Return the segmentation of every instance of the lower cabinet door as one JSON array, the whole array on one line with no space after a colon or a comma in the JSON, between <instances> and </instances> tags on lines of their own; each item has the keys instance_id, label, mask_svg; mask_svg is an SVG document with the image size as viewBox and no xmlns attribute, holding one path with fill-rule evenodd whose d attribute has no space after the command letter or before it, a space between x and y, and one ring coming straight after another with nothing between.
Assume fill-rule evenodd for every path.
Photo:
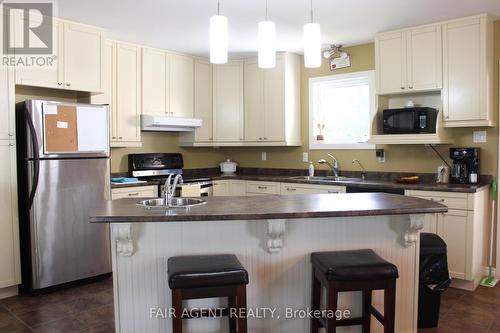
<instances>
[{"instance_id":1,"label":"lower cabinet door","mask_svg":"<svg viewBox=\"0 0 500 333\"><path fill-rule=\"evenodd\" d=\"M17 202L16 155L14 142L6 140L0 140L0 157L3 161L2 166L2 172L0 172L0 208L2 213L0 219L0 288L10 287L20 283L19 233L17 207Z\"/></svg>"},{"instance_id":2,"label":"lower cabinet door","mask_svg":"<svg viewBox=\"0 0 500 333\"><path fill-rule=\"evenodd\" d=\"M229 181L217 181L213 182L213 196L228 196L229 194Z\"/></svg>"},{"instance_id":3,"label":"lower cabinet door","mask_svg":"<svg viewBox=\"0 0 500 333\"><path fill-rule=\"evenodd\" d=\"M438 218L435 214L430 215L429 214L425 216L424 226L422 230L421 231L426 233L430 233L437 234L438 232L437 230Z\"/></svg>"},{"instance_id":4,"label":"lower cabinet door","mask_svg":"<svg viewBox=\"0 0 500 333\"><path fill-rule=\"evenodd\" d=\"M467 237L468 233L468 211L454 210L449 210L447 213L439 214L437 226L438 235L441 236L447 245L447 251L448 267L451 277L462 279L472 279L471 272L467 272L468 263L467 253L473 250L468 248L469 246Z\"/></svg>"}]
</instances>

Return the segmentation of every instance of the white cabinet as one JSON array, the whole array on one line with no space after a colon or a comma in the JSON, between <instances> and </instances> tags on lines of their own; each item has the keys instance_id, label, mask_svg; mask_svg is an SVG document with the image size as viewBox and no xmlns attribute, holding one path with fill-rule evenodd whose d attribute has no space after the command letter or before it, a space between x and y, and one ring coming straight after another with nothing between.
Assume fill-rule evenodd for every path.
<instances>
[{"instance_id":1,"label":"white cabinet","mask_svg":"<svg viewBox=\"0 0 500 333\"><path fill-rule=\"evenodd\" d=\"M14 74L12 69L6 66L1 66L0 71L0 140L6 140L15 139L15 105L14 78Z\"/></svg>"},{"instance_id":2,"label":"white cabinet","mask_svg":"<svg viewBox=\"0 0 500 333\"><path fill-rule=\"evenodd\" d=\"M142 59L142 87L143 105L142 110L144 114L162 114L164 115L169 112L168 107L169 103L169 86L167 80L169 73L169 63L167 60L167 55L164 51L147 48L143 48Z\"/></svg>"},{"instance_id":3,"label":"white cabinet","mask_svg":"<svg viewBox=\"0 0 500 333\"><path fill-rule=\"evenodd\" d=\"M281 191L280 190L280 183L278 182L255 181L246 181L245 186L246 184L246 195L248 196L265 195L279 195Z\"/></svg>"},{"instance_id":4,"label":"white cabinet","mask_svg":"<svg viewBox=\"0 0 500 333\"><path fill-rule=\"evenodd\" d=\"M377 90L379 94L387 94L422 91L437 90L442 87L442 56L441 33L441 25L438 24L378 34L375 41L377 83Z\"/></svg>"},{"instance_id":5,"label":"white cabinet","mask_svg":"<svg viewBox=\"0 0 500 333\"><path fill-rule=\"evenodd\" d=\"M448 207L449 212L426 216L423 232L435 233L441 237L447 245L448 265L450 276L455 279L460 279L460 283L455 282L455 286L467 289L474 289L478 285L483 273L483 267L487 262L487 251L483 251L488 245L488 239L489 193L487 186L474 193L467 193L420 191L405 191L406 195L418 197L440 203Z\"/></svg>"},{"instance_id":6,"label":"white cabinet","mask_svg":"<svg viewBox=\"0 0 500 333\"><path fill-rule=\"evenodd\" d=\"M272 69L258 69L257 59L249 59L245 61L245 83L244 88L245 112L245 143L259 143L265 145L301 145L300 124L300 61L297 55L286 53L279 53L276 60L276 67Z\"/></svg>"},{"instance_id":7,"label":"white cabinet","mask_svg":"<svg viewBox=\"0 0 500 333\"><path fill-rule=\"evenodd\" d=\"M143 114L158 114L176 117L193 117L194 109L194 59L188 56L170 53L160 50L148 48L143 48L142 61L142 74Z\"/></svg>"},{"instance_id":8,"label":"white cabinet","mask_svg":"<svg viewBox=\"0 0 500 333\"><path fill-rule=\"evenodd\" d=\"M194 58L182 55L172 54L170 58L170 114L176 117L181 117L192 118L194 111Z\"/></svg>"},{"instance_id":9,"label":"white cabinet","mask_svg":"<svg viewBox=\"0 0 500 333\"><path fill-rule=\"evenodd\" d=\"M141 140L141 126L140 122L141 106L141 50L139 46L131 44L106 40L104 60L105 65L104 76L104 93L92 96L91 102L98 104L110 104L111 147L139 147L142 145Z\"/></svg>"},{"instance_id":10,"label":"white cabinet","mask_svg":"<svg viewBox=\"0 0 500 333\"><path fill-rule=\"evenodd\" d=\"M74 90L83 91L100 92L102 90L104 63L103 64L104 44L103 31L100 29L75 23L65 22L63 26L64 28L63 47L64 53L63 57L64 63L64 82L65 88Z\"/></svg>"},{"instance_id":11,"label":"white cabinet","mask_svg":"<svg viewBox=\"0 0 500 333\"><path fill-rule=\"evenodd\" d=\"M195 118L202 119L202 126L194 132L196 142L211 142L213 139L213 113L212 90L212 67L208 60L204 59L196 59L195 62L194 97L194 114Z\"/></svg>"},{"instance_id":12,"label":"white cabinet","mask_svg":"<svg viewBox=\"0 0 500 333\"><path fill-rule=\"evenodd\" d=\"M246 192L245 181L241 180L233 179L235 180L217 180L213 182L213 196L245 196Z\"/></svg>"},{"instance_id":13,"label":"white cabinet","mask_svg":"<svg viewBox=\"0 0 500 333\"><path fill-rule=\"evenodd\" d=\"M244 141L244 127L243 98L243 61L231 61L226 64L213 66L213 121L214 141L224 143L238 143Z\"/></svg>"},{"instance_id":14,"label":"white cabinet","mask_svg":"<svg viewBox=\"0 0 500 333\"><path fill-rule=\"evenodd\" d=\"M472 17L448 22L443 25L443 99L444 127L489 126L493 126L493 48L493 24L490 18L485 15Z\"/></svg>"},{"instance_id":15,"label":"white cabinet","mask_svg":"<svg viewBox=\"0 0 500 333\"><path fill-rule=\"evenodd\" d=\"M139 186L120 188L116 188L112 189L112 200L120 199L125 198L147 198L158 197L158 187L153 185L148 185L144 186Z\"/></svg>"},{"instance_id":16,"label":"white cabinet","mask_svg":"<svg viewBox=\"0 0 500 333\"><path fill-rule=\"evenodd\" d=\"M280 191L281 195L286 195L309 194L316 194L337 193L345 193L347 189L343 186L329 185L301 184L297 183L281 183L281 187Z\"/></svg>"},{"instance_id":17,"label":"white cabinet","mask_svg":"<svg viewBox=\"0 0 500 333\"><path fill-rule=\"evenodd\" d=\"M22 85L92 92L101 92L103 88L104 54L104 41L102 29L76 23L60 20L53 18L53 53L56 57L53 66L40 69L25 67L16 67L16 83ZM15 38L19 43L23 38L21 17L16 17ZM31 21L31 26L40 25L42 20L35 15L30 15Z\"/></svg>"},{"instance_id":18,"label":"white cabinet","mask_svg":"<svg viewBox=\"0 0 500 333\"><path fill-rule=\"evenodd\" d=\"M2 212L0 220L0 289L17 285L21 283L20 268L19 230L17 201L16 157L15 141L5 140L0 140L0 157L2 160L2 169L0 173L0 208Z\"/></svg>"}]
</instances>

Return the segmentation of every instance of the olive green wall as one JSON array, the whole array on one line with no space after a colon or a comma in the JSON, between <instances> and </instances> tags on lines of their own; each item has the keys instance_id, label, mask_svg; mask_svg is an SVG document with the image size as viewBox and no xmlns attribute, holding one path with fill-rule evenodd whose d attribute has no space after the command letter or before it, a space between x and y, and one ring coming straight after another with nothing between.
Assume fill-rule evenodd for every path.
<instances>
[{"instance_id":1,"label":"olive green wall","mask_svg":"<svg viewBox=\"0 0 500 333\"><path fill-rule=\"evenodd\" d=\"M249 167L284 168L307 168L306 164L302 162L302 152L309 151L309 159L315 161L324 157L327 152L331 152L338 158L341 170L355 170L356 166L352 165L351 161L355 158L359 159L368 170L378 171L435 172L437 166L441 164L440 160L431 149L422 145L410 145L398 146L382 145L378 147L386 150L386 163L382 164L378 163L373 150L348 150L308 151L308 82L310 78L320 76L347 73L374 69L375 65L374 52L374 43L351 47L346 49L352 55L352 68L331 72L325 59L322 67L318 69L308 69L302 68L301 91L302 119L302 147L221 148L217 149L197 148L183 149L177 147L177 134L173 133L165 134L149 133L143 134L143 147L139 149L112 149L113 171L127 171L126 154L133 152L163 151L174 152L182 152L185 158L186 168L207 167L214 167L220 161L227 157L234 159L242 166ZM454 139L453 146L476 146L481 148L481 173L495 175L497 172L498 128L487 128L487 144L472 144L472 137L473 127L463 129L449 129ZM495 21L495 44L494 48L495 66L494 76L495 88L495 118L498 110L498 70L498 62L500 58L500 21ZM437 148L446 157L449 149L453 145L442 145ZM261 161L261 155L263 151L267 152L267 161Z\"/></svg>"}]
</instances>

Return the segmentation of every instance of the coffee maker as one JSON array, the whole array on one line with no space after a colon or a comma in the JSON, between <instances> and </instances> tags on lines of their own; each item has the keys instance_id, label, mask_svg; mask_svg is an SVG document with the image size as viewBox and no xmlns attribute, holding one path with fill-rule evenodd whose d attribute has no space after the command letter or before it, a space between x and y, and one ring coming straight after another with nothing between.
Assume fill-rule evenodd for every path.
<instances>
[{"instance_id":1,"label":"coffee maker","mask_svg":"<svg viewBox=\"0 0 500 333\"><path fill-rule=\"evenodd\" d=\"M479 179L479 148L450 148L450 157L453 161L453 166L451 174L451 182L454 183L464 184L473 183L478 183Z\"/></svg>"}]
</instances>

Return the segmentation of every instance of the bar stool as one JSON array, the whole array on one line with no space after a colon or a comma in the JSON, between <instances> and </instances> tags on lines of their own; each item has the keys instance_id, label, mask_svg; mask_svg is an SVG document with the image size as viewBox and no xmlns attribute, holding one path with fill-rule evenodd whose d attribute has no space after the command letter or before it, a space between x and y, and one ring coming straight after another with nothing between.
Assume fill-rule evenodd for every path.
<instances>
[{"instance_id":1,"label":"bar stool","mask_svg":"<svg viewBox=\"0 0 500 333\"><path fill-rule=\"evenodd\" d=\"M396 280L398 276L398 271L396 266L386 261L370 249L359 250L311 253L312 271L312 310L320 310L320 304L322 287L326 287L327 296L326 309L336 314L337 308L338 292L351 291L363 291L362 317L337 320L336 315L325 318L311 318L311 333L317 333L320 327L326 328L326 333L336 333L336 327L362 325L362 333L370 333L371 314L384 326L384 333L394 333L395 317ZM372 290L384 290L384 316L372 306Z\"/></svg>"},{"instance_id":2,"label":"bar stool","mask_svg":"<svg viewBox=\"0 0 500 333\"><path fill-rule=\"evenodd\" d=\"M184 313L183 300L223 297L228 297L228 308L215 315L229 316L229 333L247 333L246 312L246 286L249 282L248 273L243 267L235 255L227 254L216 255L175 256L168 259L168 280L172 293L172 304L175 314L172 320L173 333L182 333L182 320L185 319L214 316L214 312L205 313L199 312L194 316L180 316ZM236 316L231 316L230 309L236 309Z\"/></svg>"}]
</instances>

